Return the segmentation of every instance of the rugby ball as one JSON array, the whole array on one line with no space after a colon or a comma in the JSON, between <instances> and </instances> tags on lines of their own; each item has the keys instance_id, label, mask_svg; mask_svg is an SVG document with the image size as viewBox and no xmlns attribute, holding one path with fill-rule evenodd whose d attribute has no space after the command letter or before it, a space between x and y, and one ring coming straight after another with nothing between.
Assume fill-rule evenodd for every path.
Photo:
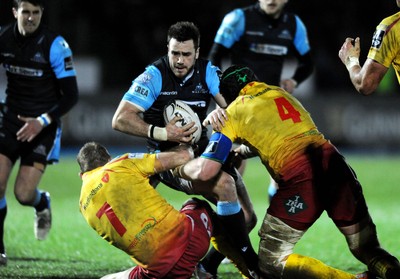
<instances>
[{"instance_id":1,"label":"rugby ball","mask_svg":"<svg viewBox=\"0 0 400 279\"><path fill-rule=\"evenodd\" d=\"M202 126L200 120L198 116L191 108L191 107L181 100L171 100L164 108L163 114L165 125L169 122L176 116L182 117L182 119L176 122L175 126L181 127L190 123L193 121L195 122L195 126L198 128L193 135L192 144L197 143L200 139L202 131Z\"/></svg>"}]
</instances>

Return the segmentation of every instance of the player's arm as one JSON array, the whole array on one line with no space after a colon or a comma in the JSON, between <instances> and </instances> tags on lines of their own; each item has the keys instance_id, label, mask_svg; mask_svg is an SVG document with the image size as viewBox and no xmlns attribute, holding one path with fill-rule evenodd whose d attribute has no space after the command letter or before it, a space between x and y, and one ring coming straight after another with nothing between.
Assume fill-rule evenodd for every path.
<instances>
[{"instance_id":1,"label":"player's arm","mask_svg":"<svg viewBox=\"0 0 400 279\"><path fill-rule=\"evenodd\" d=\"M173 168L177 167L186 163L190 160L194 158L194 151L190 145L182 145L182 144L168 151L158 153L156 156L156 159L154 167L156 173L162 172Z\"/></svg>"},{"instance_id":2,"label":"player's arm","mask_svg":"<svg viewBox=\"0 0 400 279\"><path fill-rule=\"evenodd\" d=\"M232 145L232 141L227 137L223 134L217 132L212 134L208 145L206 149L203 154L199 157L195 159L190 161L186 164L177 168L174 170L175 174L183 178L190 180L194 180L207 181L213 178L220 172L222 165L227 159L229 155Z\"/></svg>"},{"instance_id":3,"label":"player's arm","mask_svg":"<svg viewBox=\"0 0 400 279\"><path fill-rule=\"evenodd\" d=\"M361 67L359 63L360 49L360 38L357 37L356 39L351 38L347 38L343 44L339 52L339 57L348 70L351 81L355 88L358 92L364 95L370 95L376 90L387 71L389 69L374 60L368 58L362 67Z\"/></svg>"},{"instance_id":4,"label":"player's arm","mask_svg":"<svg viewBox=\"0 0 400 279\"><path fill-rule=\"evenodd\" d=\"M307 54L301 55L297 53L296 55L295 55L297 59L297 66L295 71L293 77L289 79L285 79L281 81L281 87L285 89L287 91L291 93L293 93L294 89L311 75L314 69L314 62L313 60L310 52L305 53Z\"/></svg>"},{"instance_id":5,"label":"player's arm","mask_svg":"<svg viewBox=\"0 0 400 279\"><path fill-rule=\"evenodd\" d=\"M223 58L229 55L230 49L227 48L221 44L216 42L214 42L209 53L208 58L212 63L212 64L217 66L221 68Z\"/></svg>"},{"instance_id":6,"label":"player's arm","mask_svg":"<svg viewBox=\"0 0 400 279\"><path fill-rule=\"evenodd\" d=\"M218 93L214 98L216 102L217 105L215 109L209 113L202 123L203 126L211 125L214 131L216 131L220 132L222 128L225 124L225 122L228 118L225 108L227 107L227 104L225 100L222 95L222 94Z\"/></svg>"},{"instance_id":7,"label":"player's arm","mask_svg":"<svg viewBox=\"0 0 400 279\"><path fill-rule=\"evenodd\" d=\"M190 142L192 133L196 130L194 121L182 127L179 127L174 124L181 118L177 117L173 118L165 127L158 127L145 122L142 117L142 110L128 101L122 100L119 105L112 119L112 128L124 133L136 136L152 138L159 141L171 141L184 143L186 142Z\"/></svg>"}]
</instances>

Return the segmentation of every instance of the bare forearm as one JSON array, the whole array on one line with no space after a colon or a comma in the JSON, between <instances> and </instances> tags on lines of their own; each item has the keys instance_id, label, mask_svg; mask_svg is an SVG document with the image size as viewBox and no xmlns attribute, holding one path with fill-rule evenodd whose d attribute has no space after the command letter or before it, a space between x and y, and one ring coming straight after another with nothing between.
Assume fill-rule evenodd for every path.
<instances>
[{"instance_id":1,"label":"bare forearm","mask_svg":"<svg viewBox=\"0 0 400 279\"><path fill-rule=\"evenodd\" d=\"M115 130L131 135L143 137L147 137L148 136L149 124L148 124L140 117L136 114L132 113L126 115L123 113L119 115L114 117L112 123L112 128Z\"/></svg>"}]
</instances>

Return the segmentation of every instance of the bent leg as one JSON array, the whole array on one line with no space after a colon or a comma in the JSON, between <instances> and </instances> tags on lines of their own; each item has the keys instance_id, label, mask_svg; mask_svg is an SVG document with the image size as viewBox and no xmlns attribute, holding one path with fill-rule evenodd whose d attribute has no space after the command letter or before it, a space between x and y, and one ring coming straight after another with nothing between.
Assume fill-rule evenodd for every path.
<instances>
[{"instance_id":1,"label":"bent leg","mask_svg":"<svg viewBox=\"0 0 400 279\"><path fill-rule=\"evenodd\" d=\"M391 279L400 278L400 265L398 259L382 248L379 242L375 225L369 215L362 221L352 226L338 228L344 235L348 244L348 246L352 254L360 261L367 265L370 272L384 279Z\"/></svg>"},{"instance_id":2,"label":"bent leg","mask_svg":"<svg viewBox=\"0 0 400 279\"><path fill-rule=\"evenodd\" d=\"M266 214L261 228L259 232L260 239L259 256L259 265L263 278L304 279L315 279L319 278L330 279L355 279L356 276L329 266L316 259L296 254L293 253L294 246L301 238L304 235L305 231L293 229L289 226L277 218L270 215Z\"/></svg>"}]
</instances>

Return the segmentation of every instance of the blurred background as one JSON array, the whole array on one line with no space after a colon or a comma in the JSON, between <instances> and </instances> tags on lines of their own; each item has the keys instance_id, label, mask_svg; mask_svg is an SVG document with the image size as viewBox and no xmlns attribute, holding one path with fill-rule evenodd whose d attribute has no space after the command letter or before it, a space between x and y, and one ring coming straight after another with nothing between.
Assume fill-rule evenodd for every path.
<instances>
[{"instance_id":1,"label":"blurred background","mask_svg":"<svg viewBox=\"0 0 400 279\"><path fill-rule=\"evenodd\" d=\"M47 0L43 19L44 23L60 33L68 42L73 51L81 97L79 104L65 117L63 143L65 147L79 145L88 140L97 140L107 144L143 148L143 141L136 138L124 135L111 129L111 119L120 100L134 78L140 74L148 64L167 53L166 42L167 27L178 21L187 20L197 23L201 33L201 56L206 57L212 45L214 37L224 15L232 9L255 3L257 0L197 0L175 1L115 0L111 1L73 0ZM400 89L394 73L391 69L375 94L367 97L359 95L352 86L347 71L337 55L340 48L346 37L361 37L361 64L366 57L376 25L384 18L399 11L395 0L350 1L346 0L327 1L315 0L289 0L286 9L299 15L307 27L315 65L314 75L301 85L294 93L311 113L320 130L337 145L346 148L392 153L400 151ZM0 0L0 25L4 25L13 21L11 0ZM5 80L4 69L0 68L0 95L4 98ZM290 76L295 62L289 60L284 75Z\"/></svg>"}]
</instances>

